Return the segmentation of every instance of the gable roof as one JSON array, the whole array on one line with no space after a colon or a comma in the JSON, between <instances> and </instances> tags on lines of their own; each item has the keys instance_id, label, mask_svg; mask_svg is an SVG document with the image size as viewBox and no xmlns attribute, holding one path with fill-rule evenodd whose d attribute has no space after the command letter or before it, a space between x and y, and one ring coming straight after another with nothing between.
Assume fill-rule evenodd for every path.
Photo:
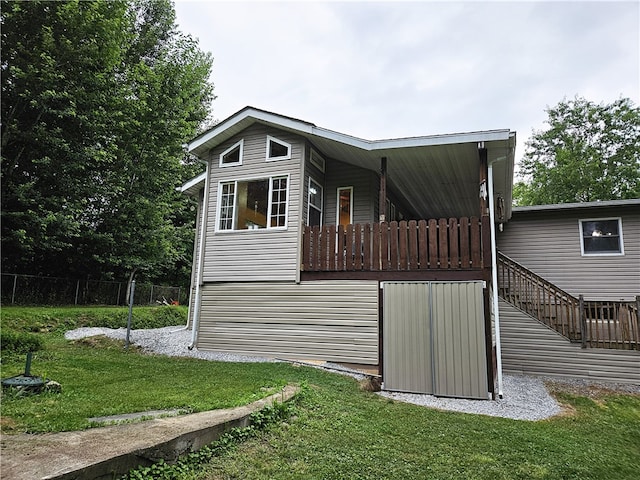
<instances>
[{"instance_id":1,"label":"gable roof","mask_svg":"<svg viewBox=\"0 0 640 480\"><path fill-rule=\"evenodd\" d=\"M481 142L487 150L489 163L494 162L494 191L505 198L508 219L510 215L515 147L515 133L507 129L476 132L377 140L367 140L319 127L312 123L248 106L227 118L188 143L187 147L189 152L203 159L207 156L209 151L254 124L258 123L294 133L307 139L324 156L377 172L380 168L380 157L387 157L387 169L388 183L396 192L400 192L408 203L417 213L430 211L434 215L445 217L463 216L478 209L478 187L479 177L478 146Z\"/></svg>"}]
</instances>

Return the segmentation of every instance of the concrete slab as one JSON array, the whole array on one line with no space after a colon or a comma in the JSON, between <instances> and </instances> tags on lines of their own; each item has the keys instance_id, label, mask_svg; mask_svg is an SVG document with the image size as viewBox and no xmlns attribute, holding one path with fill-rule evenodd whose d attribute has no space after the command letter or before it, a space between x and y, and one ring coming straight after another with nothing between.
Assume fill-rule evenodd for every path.
<instances>
[{"instance_id":1,"label":"concrete slab","mask_svg":"<svg viewBox=\"0 0 640 480\"><path fill-rule=\"evenodd\" d=\"M299 387L290 385L278 393L245 406L198 413L174 417L158 418L141 422L108 426L79 431L36 435L29 434L3 435L0 441L0 474L3 480L93 480L112 479L136 467L149 465L162 459L171 462L183 454L195 451L216 440L226 431L232 428L248 426L250 414L276 402L286 402L299 391Z\"/></svg>"}]
</instances>

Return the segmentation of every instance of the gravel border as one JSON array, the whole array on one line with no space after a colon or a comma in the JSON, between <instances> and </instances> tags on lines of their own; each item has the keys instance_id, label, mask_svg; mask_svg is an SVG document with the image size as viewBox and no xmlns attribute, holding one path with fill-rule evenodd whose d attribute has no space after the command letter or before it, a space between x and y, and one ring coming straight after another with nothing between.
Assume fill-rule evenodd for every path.
<instances>
[{"instance_id":1,"label":"gravel border","mask_svg":"<svg viewBox=\"0 0 640 480\"><path fill-rule=\"evenodd\" d=\"M574 379L562 377L536 377L524 375L503 375L503 398L492 401L437 397L430 395L383 391L377 394L390 399L443 410L486 415L519 420L537 421L552 417L562 412L561 407L549 393L549 389L559 389L582 395L589 395L598 391L615 391L640 395L640 385L617 384L581 379ZM182 326L170 326L165 328L130 330L130 342L148 352L163 355L196 358L215 361L238 362L275 362L284 360L266 357L200 351L196 349L188 349L191 339L191 331ZM65 338L71 340L100 335L121 340L126 338L126 328L115 329L96 327L88 327L65 332ZM321 364L300 361L291 363L306 365L351 376L359 381L366 377L360 372L329 362Z\"/></svg>"}]
</instances>

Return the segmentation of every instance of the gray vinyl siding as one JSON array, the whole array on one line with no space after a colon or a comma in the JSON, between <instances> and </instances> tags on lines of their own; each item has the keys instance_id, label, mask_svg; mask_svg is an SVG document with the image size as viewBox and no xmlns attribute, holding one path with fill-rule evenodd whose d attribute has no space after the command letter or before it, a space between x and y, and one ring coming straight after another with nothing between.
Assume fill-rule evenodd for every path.
<instances>
[{"instance_id":1,"label":"gray vinyl siding","mask_svg":"<svg viewBox=\"0 0 640 480\"><path fill-rule=\"evenodd\" d=\"M315 281L298 284L290 283L237 283L209 284L204 286L197 348L206 350L237 354L265 356L273 358L321 360L376 365L378 360L378 283L374 281Z\"/></svg>"},{"instance_id":2,"label":"gray vinyl siding","mask_svg":"<svg viewBox=\"0 0 640 480\"><path fill-rule=\"evenodd\" d=\"M209 208L207 222L207 238L204 268L204 281L295 281L298 268L297 255L301 205L300 163L304 150L304 142L298 137L259 125L254 125L213 150L210 157L211 167L209 193ZM218 193L220 182L263 178L289 175L288 193L287 230L260 229L229 232L216 232L216 223L218 215ZM291 159L266 162L266 145L267 135L273 136L292 145ZM219 167L219 154L240 140L244 138L242 165Z\"/></svg>"},{"instance_id":3,"label":"gray vinyl siding","mask_svg":"<svg viewBox=\"0 0 640 480\"><path fill-rule=\"evenodd\" d=\"M562 336L501 299L499 304L502 358L502 364L504 373L582 378L601 381L640 384L640 351L593 348L582 349L580 344L572 343Z\"/></svg>"},{"instance_id":4,"label":"gray vinyl siding","mask_svg":"<svg viewBox=\"0 0 640 480\"><path fill-rule=\"evenodd\" d=\"M640 214L632 209L619 207L612 209L601 209L593 210L514 213L513 218L505 225L502 233L498 232L497 238L499 251L551 282L575 296L582 294L586 300L622 300L630 301L640 294ZM579 219L606 218L615 218L621 216L624 245L624 255L608 256L581 256Z\"/></svg>"},{"instance_id":5,"label":"gray vinyl siding","mask_svg":"<svg viewBox=\"0 0 640 480\"><path fill-rule=\"evenodd\" d=\"M336 225L337 193L337 189L343 187L353 187L353 224L371 223L377 221L374 214L374 206L378 201L377 195L379 182L376 173L334 160L327 159L325 179L324 220L323 224Z\"/></svg>"}]
</instances>

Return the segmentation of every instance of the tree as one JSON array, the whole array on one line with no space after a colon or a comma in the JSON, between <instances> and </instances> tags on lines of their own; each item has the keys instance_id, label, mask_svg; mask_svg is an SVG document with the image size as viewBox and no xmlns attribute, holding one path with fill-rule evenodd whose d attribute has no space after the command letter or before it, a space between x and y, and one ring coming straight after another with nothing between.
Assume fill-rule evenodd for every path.
<instances>
[{"instance_id":1,"label":"tree","mask_svg":"<svg viewBox=\"0 0 640 480\"><path fill-rule=\"evenodd\" d=\"M125 278L135 271L167 275L175 261L183 262L182 242L173 241L184 234L182 222L191 223L188 201L178 196L174 189L194 172L192 166L184 167L182 145L196 134L200 124L207 119L214 89L209 80L212 62L211 55L200 51L196 40L177 31L173 6L169 0L76 1L58 2L2 2L2 207L2 271L99 278Z\"/></svg>"},{"instance_id":2,"label":"tree","mask_svg":"<svg viewBox=\"0 0 640 480\"><path fill-rule=\"evenodd\" d=\"M534 131L527 143L520 167L525 180L516 184L514 190L514 199L518 205L548 204L636 198L640 197L640 109L634 106L630 99L622 98L610 104L597 104L576 96L574 100L560 102L556 107L546 109L548 117L546 130Z\"/></svg>"}]
</instances>

